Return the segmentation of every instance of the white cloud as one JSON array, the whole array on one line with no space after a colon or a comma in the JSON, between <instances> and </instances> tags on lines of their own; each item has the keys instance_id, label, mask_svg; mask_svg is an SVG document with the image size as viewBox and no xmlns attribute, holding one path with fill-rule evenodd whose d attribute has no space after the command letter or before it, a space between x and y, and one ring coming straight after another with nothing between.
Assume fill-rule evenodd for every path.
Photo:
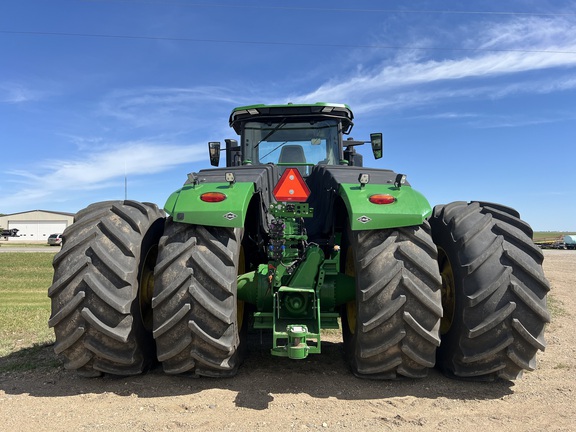
<instances>
[{"instance_id":1,"label":"white cloud","mask_svg":"<svg viewBox=\"0 0 576 432\"><path fill-rule=\"evenodd\" d=\"M477 38L469 39L468 48L472 42L475 47L486 49L515 49L559 51L573 50L576 33L573 17L524 17L508 20L501 24L493 24L477 29Z\"/></svg>"},{"instance_id":2,"label":"white cloud","mask_svg":"<svg viewBox=\"0 0 576 432\"><path fill-rule=\"evenodd\" d=\"M48 202L60 198L63 190L67 193L104 189L113 185L126 174L131 176L148 175L165 171L180 164L196 162L205 156L205 145L179 145L148 142L130 142L121 144L109 145L97 152L79 153L75 158L68 160L45 160L33 170L10 170L5 173L12 177L11 183L15 185L11 187L11 195L4 196L3 207L8 208L18 208L21 203L28 203L36 201ZM44 167L57 167L54 169L48 169Z\"/></svg>"},{"instance_id":3,"label":"white cloud","mask_svg":"<svg viewBox=\"0 0 576 432\"><path fill-rule=\"evenodd\" d=\"M501 116L497 117L487 117L476 120L470 123L471 127L480 129L501 128L513 128L531 126L545 124L555 123L559 121L574 120L576 116L572 114L568 114L564 115L559 115L547 118L543 117L538 118L532 117L527 118L527 117L519 115L515 116L512 115L504 117Z\"/></svg>"},{"instance_id":4,"label":"white cloud","mask_svg":"<svg viewBox=\"0 0 576 432\"><path fill-rule=\"evenodd\" d=\"M466 45L493 51L459 51L449 52L450 58L424 60L421 55L408 55L404 53L392 60L387 60L373 67L357 69L350 75L332 79L311 92L293 97L294 100L313 102L320 100L329 101L345 100L354 105L357 111L367 110L364 101L371 100L370 108L403 107L410 104L416 105L424 104L433 99L460 97L468 93L480 97L501 97L512 92L524 92L543 93L576 88L575 76L565 76L555 80L541 80L527 77L520 74L552 69L565 70L576 68L576 24L565 18L552 19L532 18L516 18L490 27L468 29L469 34L462 36L462 40L467 40ZM513 76L516 81L512 84L506 79ZM467 53L465 57L456 57L463 52ZM401 103L389 103L392 99ZM498 83L494 84L494 79L499 79Z\"/></svg>"},{"instance_id":5,"label":"white cloud","mask_svg":"<svg viewBox=\"0 0 576 432\"><path fill-rule=\"evenodd\" d=\"M8 82L0 82L0 103L4 103L13 104L23 103L40 99L42 95L41 92L33 90L25 85L20 83Z\"/></svg>"},{"instance_id":6,"label":"white cloud","mask_svg":"<svg viewBox=\"0 0 576 432\"><path fill-rule=\"evenodd\" d=\"M172 88L154 87L115 91L105 97L100 106L99 114L113 117L119 120L128 121L131 125L139 127L153 125L181 122L183 117L188 116L188 124L198 118L198 113L208 112L219 106L234 106L241 102L229 89L221 87L207 87Z\"/></svg>"},{"instance_id":7,"label":"white cloud","mask_svg":"<svg viewBox=\"0 0 576 432\"><path fill-rule=\"evenodd\" d=\"M478 118L479 114L475 113L455 112L442 112L438 113L434 113L407 117L404 118L421 119L446 119L450 120L455 119L461 119L465 118L467 119L474 118Z\"/></svg>"},{"instance_id":8,"label":"white cloud","mask_svg":"<svg viewBox=\"0 0 576 432\"><path fill-rule=\"evenodd\" d=\"M469 78L482 78L509 75L548 68L569 67L576 67L576 55L571 56L555 54L506 52L504 53L490 53L471 58L439 61L433 60L422 63L407 63L382 66L371 74L357 75L337 83L333 81L306 95L300 98L307 101L328 100L350 100L369 95L374 96L374 92L381 93L405 87L447 81L457 81Z\"/></svg>"}]
</instances>

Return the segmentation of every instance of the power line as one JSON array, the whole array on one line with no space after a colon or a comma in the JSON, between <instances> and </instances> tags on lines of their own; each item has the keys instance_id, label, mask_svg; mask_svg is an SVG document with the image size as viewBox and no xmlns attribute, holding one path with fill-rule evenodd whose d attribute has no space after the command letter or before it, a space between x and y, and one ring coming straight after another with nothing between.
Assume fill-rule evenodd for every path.
<instances>
[{"instance_id":1,"label":"power line","mask_svg":"<svg viewBox=\"0 0 576 432\"><path fill-rule=\"evenodd\" d=\"M349 44L334 44L307 42L307 43L276 41L258 41L242 40L208 39L177 37L143 36L133 35L121 35L89 33L47 32L33 31L24 31L0 30L0 34L8 34L42 36L73 37L117 39L141 40L207 43L230 44L255 45L292 46L320 47L327 48L361 48L372 49L405 50L440 51L494 52L542 53L553 54L576 54L576 51L562 50L540 50L518 49L476 48L442 47L428 47L393 45L371 45Z\"/></svg>"},{"instance_id":2,"label":"power line","mask_svg":"<svg viewBox=\"0 0 576 432\"><path fill-rule=\"evenodd\" d=\"M373 13L417 14L446 14L469 15L505 15L528 16L576 16L576 12L528 12L506 11L484 11L444 10L395 9L378 9L372 8L368 9L352 8L332 8L284 6L271 6L253 5L231 4L191 3L187 3L179 1L159 0L81 0L81 2L92 3L122 3L145 4L156 4L178 6L194 7L240 9L280 10L292 10L330 12L350 12Z\"/></svg>"}]
</instances>

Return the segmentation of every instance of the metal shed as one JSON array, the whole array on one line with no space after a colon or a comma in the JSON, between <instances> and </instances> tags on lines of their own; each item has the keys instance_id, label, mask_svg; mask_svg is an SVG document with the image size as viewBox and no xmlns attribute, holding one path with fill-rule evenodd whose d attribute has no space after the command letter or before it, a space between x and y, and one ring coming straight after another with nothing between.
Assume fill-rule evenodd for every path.
<instances>
[{"instance_id":1,"label":"metal shed","mask_svg":"<svg viewBox=\"0 0 576 432\"><path fill-rule=\"evenodd\" d=\"M66 227L73 224L74 214L70 213L44 210L34 210L30 211L5 215L0 217L0 226L4 229L18 229L18 237L8 237L8 241L23 242L46 242L50 234L62 233Z\"/></svg>"}]
</instances>

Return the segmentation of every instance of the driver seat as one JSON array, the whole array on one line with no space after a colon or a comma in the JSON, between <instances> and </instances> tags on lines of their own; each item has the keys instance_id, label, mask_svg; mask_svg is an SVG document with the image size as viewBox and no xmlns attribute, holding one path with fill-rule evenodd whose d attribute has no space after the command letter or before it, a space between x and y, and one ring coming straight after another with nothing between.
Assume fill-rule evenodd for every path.
<instances>
[{"instance_id":1,"label":"driver seat","mask_svg":"<svg viewBox=\"0 0 576 432\"><path fill-rule=\"evenodd\" d=\"M279 163L307 163L303 148L299 145L287 145L282 147L278 162ZM298 166L297 168L302 176L306 176L307 167L303 166Z\"/></svg>"}]
</instances>

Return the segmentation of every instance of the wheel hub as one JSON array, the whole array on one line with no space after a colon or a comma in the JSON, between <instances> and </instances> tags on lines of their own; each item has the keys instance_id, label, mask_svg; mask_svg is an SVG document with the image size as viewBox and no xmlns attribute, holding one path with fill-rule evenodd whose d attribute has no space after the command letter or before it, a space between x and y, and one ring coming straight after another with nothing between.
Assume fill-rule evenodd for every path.
<instances>
[{"instance_id":1,"label":"wheel hub","mask_svg":"<svg viewBox=\"0 0 576 432\"><path fill-rule=\"evenodd\" d=\"M454 317L456 292L455 291L455 281L452 266L444 250L439 248L438 260L439 264L442 281L441 296L443 311L443 315L441 322L440 330L441 334L446 334L449 330L451 328Z\"/></svg>"}]
</instances>

